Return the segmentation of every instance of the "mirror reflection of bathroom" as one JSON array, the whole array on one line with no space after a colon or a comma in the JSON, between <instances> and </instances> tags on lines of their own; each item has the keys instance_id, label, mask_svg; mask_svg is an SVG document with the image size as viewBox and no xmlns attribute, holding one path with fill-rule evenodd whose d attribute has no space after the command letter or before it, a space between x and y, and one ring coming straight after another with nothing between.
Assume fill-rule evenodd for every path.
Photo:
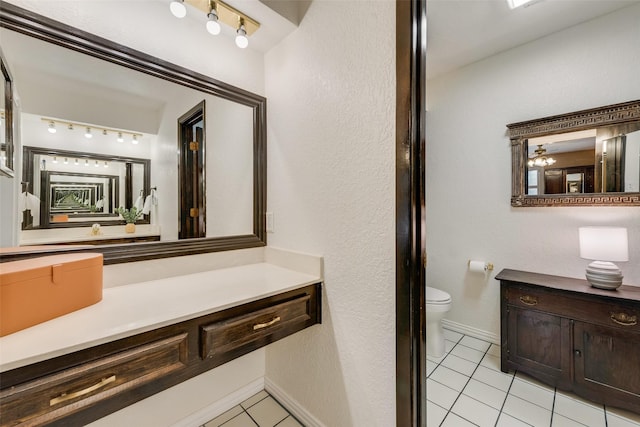
<instances>
[{"instance_id":1,"label":"mirror reflection of bathroom","mask_svg":"<svg viewBox=\"0 0 640 427\"><path fill-rule=\"evenodd\" d=\"M526 182L527 195L633 192L640 192L640 133L640 124L636 122L628 125L612 128L603 128L532 138L527 141L528 148Z\"/></svg>"}]
</instances>

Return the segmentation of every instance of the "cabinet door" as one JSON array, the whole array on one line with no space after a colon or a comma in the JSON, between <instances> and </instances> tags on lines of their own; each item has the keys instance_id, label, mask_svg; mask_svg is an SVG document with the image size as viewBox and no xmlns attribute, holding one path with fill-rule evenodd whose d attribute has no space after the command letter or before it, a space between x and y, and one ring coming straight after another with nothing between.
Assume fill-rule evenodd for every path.
<instances>
[{"instance_id":1,"label":"cabinet door","mask_svg":"<svg viewBox=\"0 0 640 427\"><path fill-rule=\"evenodd\" d=\"M570 338L571 325L569 320L558 316L533 310L509 306L508 311L508 351L507 358L513 368L537 377L547 383L567 387L570 383L571 358L570 353L571 345Z\"/></svg>"},{"instance_id":2,"label":"cabinet door","mask_svg":"<svg viewBox=\"0 0 640 427\"><path fill-rule=\"evenodd\" d=\"M640 411L640 365L638 357L640 353L640 333L627 331L621 329L576 322L574 332L575 383L577 392L587 397L609 405L622 407L636 411Z\"/></svg>"}]
</instances>

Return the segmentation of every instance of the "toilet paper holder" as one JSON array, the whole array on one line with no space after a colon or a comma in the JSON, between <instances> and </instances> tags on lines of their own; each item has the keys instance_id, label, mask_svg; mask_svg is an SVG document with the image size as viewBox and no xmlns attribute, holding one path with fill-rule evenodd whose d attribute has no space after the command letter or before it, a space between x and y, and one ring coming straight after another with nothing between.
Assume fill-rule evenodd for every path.
<instances>
[{"instance_id":1,"label":"toilet paper holder","mask_svg":"<svg viewBox=\"0 0 640 427\"><path fill-rule=\"evenodd\" d=\"M484 272L491 271L495 268L494 267L493 263L483 261L469 260L468 263L468 269L473 272Z\"/></svg>"}]
</instances>

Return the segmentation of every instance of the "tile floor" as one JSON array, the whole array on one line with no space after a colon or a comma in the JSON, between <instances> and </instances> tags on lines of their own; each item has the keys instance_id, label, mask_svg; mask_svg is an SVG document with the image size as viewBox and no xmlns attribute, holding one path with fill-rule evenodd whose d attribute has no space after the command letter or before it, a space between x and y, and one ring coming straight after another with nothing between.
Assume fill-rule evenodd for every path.
<instances>
[{"instance_id":1,"label":"tile floor","mask_svg":"<svg viewBox=\"0 0 640 427\"><path fill-rule=\"evenodd\" d=\"M441 358L427 357L427 427L465 427L469 426L492 427L640 427L640 415L592 403L572 394L556 390L520 373L504 373L500 371L499 347L488 342L445 329L447 353ZM270 395L264 390L207 423L202 427L304 427Z\"/></svg>"},{"instance_id":2,"label":"tile floor","mask_svg":"<svg viewBox=\"0 0 640 427\"><path fill-rule=\"evenodd\" d=\"M592 403L574 395L554 389L520 373L504 373L500 371L499 346L478 339L445 329L447 353L441 358L427 357L427 427L464 427L468 426L513 427L529 426L540 427L640 427L640 415Z\"/></svg>"},{"instance_id":3,"label":"tile floor","mask_svg":"<svg viewBox=\"0 0 640 427\"><path fill-rule=\"evenodd\" d=\"M207 423L202 427L304 427L300 423L269 394L263 390L226 412Z\"/></svg>"}]
</instances>

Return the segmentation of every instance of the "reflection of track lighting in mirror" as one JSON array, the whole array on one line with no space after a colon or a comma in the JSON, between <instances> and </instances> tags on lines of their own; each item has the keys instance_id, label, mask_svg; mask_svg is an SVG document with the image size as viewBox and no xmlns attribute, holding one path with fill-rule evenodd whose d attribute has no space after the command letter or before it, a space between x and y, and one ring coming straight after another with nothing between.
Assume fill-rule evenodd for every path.
<instances>
[{"instance_id":1,"label":"reflection of track lighting in mirror","mask_svg":"<svg viewBox=\"0 0 640 427\"><path fill-rule=\"evenodd\" d=\"M185 6L184 4L184 0L173 0L170 4L170 10L173 15L178 18L182 18L186 16L187 11Z\"/></svg>"},{"instance_id":2,"label":"reflection of track lighting in mirror","mask_svg":"<svg viewBox=\"0 0 640 427\"><path fill-rule=\"evenodd\" d=\"M53 161L51 161L55 164L56 164L58 163L57 158L55 155L53 158Z\"/></svg>"},{"instance_id":3,"label":"reflection of track lighting in mirror","mask_svg":"<svg viewBox=\"0 0 640 427\"><path fill-rule=\"evenodd\" d=\"M79 164L79 163L78 159L75 159L74 164L76 166L80 165Z\"/></svg>"},{"instance_id":4,"label":"reflection of track lighting in mirror","mask_svg":"<svg viewBox=\"0 0 640 427\"><path fill-rule=\"evenodd\" d=\"M138 140L137 135L134 134L132 137L132 144L138 144L139 141Z\"/></svg>"},{"instance_id":5,"label":"reflection of track lighting in mirror","mask_svg":"<svg viewBox=\"0 0 640 427\"><path fill-rule=\"evenodd\" d=\"M124 142L124 135L129 135L136 140L135 144L144 134L117 129L107 128L86 123L78 123L55 119L42 117L41 120L47 124L47 130L52 133L55 133L56 129L56 125L61 125L66 127L70 131L72 131L76 128L85 129L84 137L88 138L92 138L94 132L100 132L103 136L107 136L110 134L115 134L117 142Z\"/></svg>"},{"instance_id":6,"label":"reflection of track lighting in mirror","mask_svg":"<svg viewBox=\"0 0 640 427\"><path fill-rule=\"evenodd\" d=\"M108 168L109 166L108 167L108 163L106 160L104 163L104 168Z\"/></svg>"},{"instance_id":7,"label":"reflection of track lighting in mirror","mask_svg":"<svg viewBox=\"0 0 640 427\"><path fill-rule=\"evenodd\" d=\"M99 164L97 160L95 162L95 166L96 168L99 167Z\"/></svg>"},{"instance_id":8,"label":"reflection of track lighting in mirror","mask_svg":"<svg viewBox=\"0 0 640 427\"><path fill-rule=\"evenodd\" d=\"M85 161L85 167L88 167L89 165L87 158Z\"/></svg>"},{"instance_id":9,"label":"reflection of track lighting in mirror","mask_svg":"<svg viewBox=\"0 0 640 427\"><path fill-rule=\"evenodd\" d=\"M64 163L66 166L68 164L68 160L65 156L63 164Z\"/></svg>"}]
</instances>

